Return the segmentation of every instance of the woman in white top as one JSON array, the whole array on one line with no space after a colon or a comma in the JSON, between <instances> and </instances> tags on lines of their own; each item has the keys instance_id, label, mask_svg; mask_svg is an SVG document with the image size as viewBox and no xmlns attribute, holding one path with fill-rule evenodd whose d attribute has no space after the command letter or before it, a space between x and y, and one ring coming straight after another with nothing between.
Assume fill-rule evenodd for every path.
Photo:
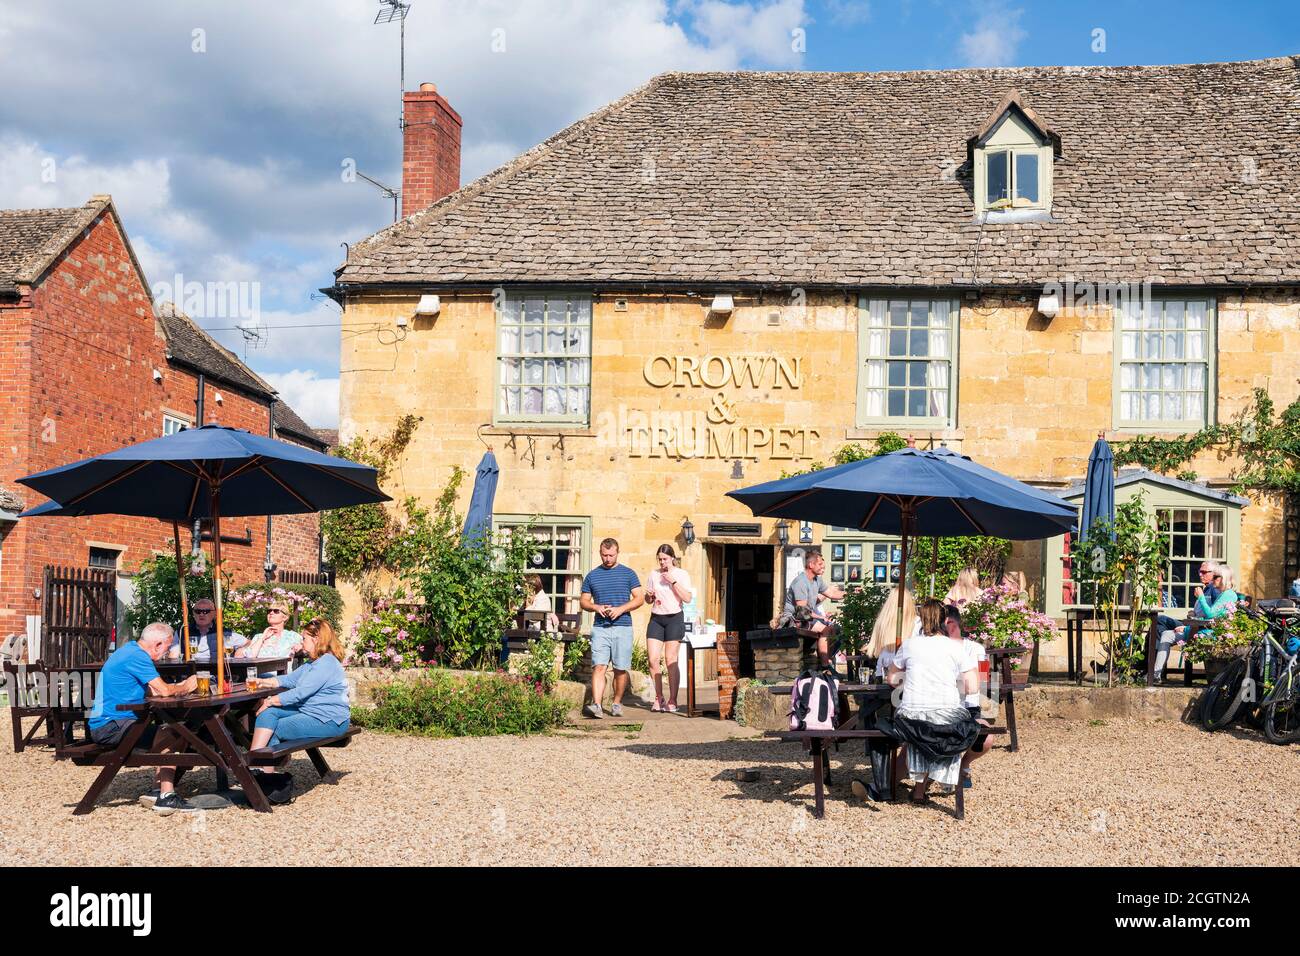
<instances>
[{"instance_id":1,"label":"woman in white top","mask_svg":"<svg viewBox=\"0 0 1300 956\"><path fill-rule=\"evenodd\" d=\"M670 544L663 544L656 551L657 568L646 575L646 603L651 605L651 615L646 634L646 641L651 673L656 689L656 700L651 709L656 712L665 711L676 713L679 682L678 659L680 644L686 634L683 605L694 599L694 593L689 576L683 569L675 566L675 552ZM666 659L668 673L669 694L664 698L661 655Z\"/></svg>"},{"instance_id":2,"label":"woman in white top","mask_svg":"<svg viewBox=\"0 0 1300 956\"><path fill-rule=\"evenodd\" d=\"M963 695L978 691L978 673L963 648L944 633L943 624L944 612L942 603L930 598L920 608L922 634L907 641L896 654L888 669L890 683L903 686L902 702L895 712L896 717L941 728L956 724L969 726L970 717L963 704ZM935 758L928 757L914 741L908 741L908 771L914 780L912 798L914 802L925 802L930 780L949 788L957 786L963 752Z\"/></svg>"},{"instance_id":3,"label":"woman in white top","mask_svg":"<svg viewBox=\"0 0 1300 956\"><path fill-rule=\"evenodd\" d=\"M526 577L526 584L529 594L529 598L524 608L525 611L545 612L542 626L535 629L553 632L558 631L559 618L553 611L551 599L545 588L541 575L533 574Z\"/></svg>"},{"instance_id":4,"label":"woman in white top","mask_svg":"<svg viewBox=\"0 0 1300 956\"><path fill-rule=\"evenodd\" d=\"M980 664L988 659L986 650L982 644L964 637L962 630L960 613L956 608L949 606L945 608L945 631L950 639L959 644L978 674ZM968 788L972 786L972 776L969 768L973 761L988 753L991 748L988 733L981 733L974 744L964 757L962 763L962 786ZM964 704L974 719L984 727L991 725L980 716L980 691L965 695Z\"/></svg>"},{"instance_id":5,"label":"woman in white top","mask_svg":"<svg viewBox=\"0 0 1300 956\"><path fill-rule=\"evenodd\" d=\"M246 645L235 651L235 657L260 658L276 658L291 657L303 648L301 634L286 627L289 619L288 604L276 601L267 608L267 627Z\"/></svg>"},{"instance_id":6,"label":"woman in white top","mask_svg":"<svg viewBox=\"0 0 1300 956\"><path fill-rule=\"evenodd\" d=\"M866 654L877 661L875 675L883 680L895 653L894 649L899 600L897 587L891 589L875 620ZM916 611L916 602L910 590L904 588L903 603L904 624L902 631L903 641L921 633L921 623Z\"/></svg>"}]
</instances>

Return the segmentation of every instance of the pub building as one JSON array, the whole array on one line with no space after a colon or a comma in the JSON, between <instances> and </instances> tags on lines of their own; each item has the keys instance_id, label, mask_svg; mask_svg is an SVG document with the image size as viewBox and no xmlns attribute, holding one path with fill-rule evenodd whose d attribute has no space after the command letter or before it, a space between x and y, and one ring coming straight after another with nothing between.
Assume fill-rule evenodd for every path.
<instances>
[{"instance_id":1,"label":"pub building","mask_svg":"<svg viewBox=\"0 0 1300 956\"><path fill-rule=\"evenodd\" d=\"M1095 436L1184 435L1238 414L1262 385L1281 408L1296 397L1300 346L1300 147L1292 105L1300 71L1292 58L1190 66L995 69L875 73L671 73L660 76L473 183L458 189L460 116L430 84L406 96L404 219L351 246L329 292L344 308L341 365L341 437L385 434L406 411L423 415L394 493L434 499L457 464L471 472L489 444L501 464L495 524L504 528L537 518L536 564L559 610L572 612L601 538L618 538L623 562L645 577L660 543L672 543L697 588L697 616L740 634L773 618L802 546L821 545L833 583L886 582L897 574L898 542L849 530L754 518L726 492L826 461L847 442L868 445L886 430L955 451L1075 501ZM1144 492L1169 541L1168 583L1186 607L1202 559L1228 560L1248 594L1275 594L1296 570L1294 507L1279 496L1229 495L1231 461L1198 458L1195 483L1126 470L1116 497ZM1015 544L1009 568L1025 572L1034 601L1058 619L1073 596L1063 539ZM752 670L745 646L718 651L723 675ZM1040 649L1040 668L1064 670L1064 640ZM640 641L649 611L635 613Z\"/></svg>"}]
</instances>

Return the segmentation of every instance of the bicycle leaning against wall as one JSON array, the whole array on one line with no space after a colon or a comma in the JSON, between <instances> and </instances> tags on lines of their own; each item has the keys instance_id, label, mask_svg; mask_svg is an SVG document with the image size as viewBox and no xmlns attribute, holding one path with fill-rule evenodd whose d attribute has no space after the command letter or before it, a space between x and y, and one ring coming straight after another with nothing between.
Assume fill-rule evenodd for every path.
<instances>
[{"instance_id":1,"label":"bicycle leaning against wall","mask_svg":"<svg viewBox=\"0 0 1300 956\"><path fill-rule=\"evenodd\" d=\"M1300 653L1297 653L1295 627L1300 618L1300 610L1288 599L1259 602L1257 608L1247 611L1252 616L1267 619L1268 627L1263 636L1246 655L1231 662L1212 682L1202 698L1199 715L1203 728L1212 731L1222 729L1243 716L1263 724L1266 735L1272 742L1283 743L1300 738Z\"/></svg>"}]
</instances>

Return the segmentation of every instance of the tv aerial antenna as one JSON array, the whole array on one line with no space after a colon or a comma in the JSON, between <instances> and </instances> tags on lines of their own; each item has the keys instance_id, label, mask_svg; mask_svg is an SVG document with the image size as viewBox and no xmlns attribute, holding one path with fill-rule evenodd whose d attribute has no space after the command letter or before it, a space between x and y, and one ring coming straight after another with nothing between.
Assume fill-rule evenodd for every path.
<instances>
[{"instance_id":1,"label":"tv aerial antenna","mask_svg":"<svg viewBox=\"0 0 1300 956\"><path fill-rule=\"evenodd\" d=\"M400 190L383 183L357 169L355 174L378 188L382 193L393 201L393 221L397 222L400 217L399 212L399 206Z\"/></svg>"},{"instance_id":2,"label":"tv aerial antenna","mask_svg":"<svg viewBox=\"0 0 1300 956\"><path fill-rule=\"evenodd\" d=\"M259 319L250 318L238 323L237 328L243 338L245 358L246 360L249 351L256 351L265 349L269 339L269 331L263 322Z\"/></svg>"},{"instance_id":3,"label":"tv aerial antenna","mask_svg":"<svg viewBox=\"0 0 1300 956\"><path fill-rule=\"evenodd\" d=\"M374 25L387 24L395 20L399 22L400 29L399 76L400 90L404 95L405 89L404 70L405 20L411 7L411 3L400 0L378 0L381 8L377 13L374 21ZM404 113L399 119L399 128L404 128Z\"/></svg>"}]
</instances>

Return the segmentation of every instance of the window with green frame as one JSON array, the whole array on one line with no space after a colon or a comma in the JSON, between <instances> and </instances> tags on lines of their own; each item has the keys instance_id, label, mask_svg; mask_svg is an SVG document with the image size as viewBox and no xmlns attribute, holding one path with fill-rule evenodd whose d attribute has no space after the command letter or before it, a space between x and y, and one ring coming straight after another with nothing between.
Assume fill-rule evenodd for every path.
<instances>
[{"instance_id":1,"label":"window with green frame","mask_svg":"<svg viewBox=\"0 0 1300 956\"><path fill-rule=\"evenodd\" d=\"M901 560L901 542L897 539L884 539L865 536L848 528L828 527L821 547L827 566L828 583L839 585L864 584L897 584Z\"/></svg>"},{"instance_id":2,"label":"window with green frame","mask_svg":"<svg viewBox=\"0 0 1300 956\"><path fill-rule=\"evenodd\" d=\"M526 574L538 574L542 578L543 589L550 596L552 609L557 614L580 614L581 582L589 569L591 520L587 517L495 515L493 524L498 530L520 528L531 525L535 547L529 556Z\"/></svg>"},{"instance_id":3,"label":"window with green frame","mask_svg":"<svg viewBox=\"0 0 1300 956\"><path fill-rule=\"evenodd\" d=\"M1185 431L1196 430L1213 422L1216 338L1214 301L1203 299L1136 299L1118 305L1116 327L1115 414L1118 427Z\"/></svg>"},{"instance_id":4,"label":"window with green frame","mask_svg":"<svg viewBox=\"0 0 1300 956\"><path fill-rule=\"evenodd\" d=\"M1165 584L1174 607L1191 608L1196 600L1193 589L1201 584L1198 571L1203 561L1222 561L1226 559L1226 510L1219 508L1174 508L1162 507L1156 509L1157 526L1168 542Z\"/></svg>"},{"instance_id":5,"label":"window with green frame","mask_svg":"<svg viewBox=\"0 0 1300 956\"><path fill-rule=\"evenodd\" d=\"M861 427L876 424L926 424L946 427L954 423L956 407L959 302L951 299L865 298L860 301L858 344L859 367L856 423Z\"/></svg>"},{"instance_id":6,"label":"window with green frame","mask_svg":"<svg viewBox=\"0 0 1300 956\"><path fill-rule=\"evenodd\" d=\"M590 296L563 293L510 294L501 299L497 314L498 350L497 394L493 421L500 423L522 423L588 425L590 418L592 304Z\"/></svg>"}]
</instances>

